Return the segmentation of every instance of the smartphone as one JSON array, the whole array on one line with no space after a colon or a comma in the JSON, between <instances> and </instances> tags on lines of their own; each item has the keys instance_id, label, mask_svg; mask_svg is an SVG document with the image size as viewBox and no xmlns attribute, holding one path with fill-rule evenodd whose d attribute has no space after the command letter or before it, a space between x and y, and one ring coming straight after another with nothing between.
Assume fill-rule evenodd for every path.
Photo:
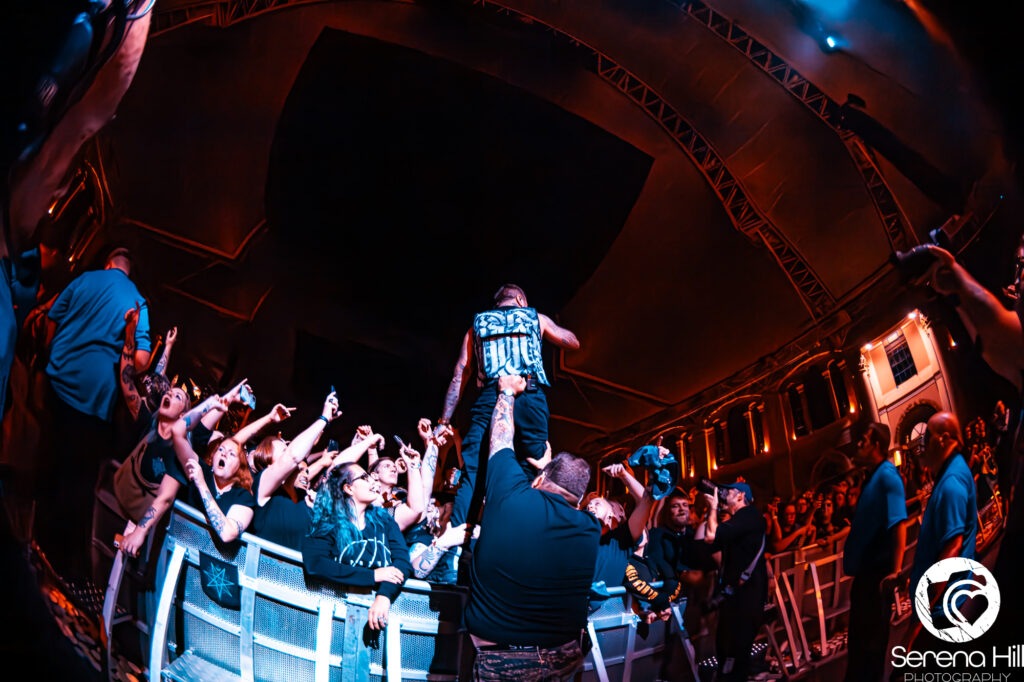
<instances>
[{"instance_id":1,"label":"smartphone","mask_svg":"<svg viewBox=\"0 0 1024 682\"><path fill-rule=\"evenodd\" d=\"M405 448L406 446L405 442L402 440L400 436L394 434L393 438L400 448Z\"/></svg>"},{"instance_id":2,"label":"smartphone","mask_svg":"<svg viewBox=\"0 0 1024 682\"><path fill-rule=\"evenodd\" d=\"M333 439L328 439L327 450L330 452L339 451L339 444L337 440Z\"/></svg>"},{"instance_id":3,"label":"smartphone","mask_svg":"<svg viewBox=\"0 0 1024 682\"><path fill-rule=\"evenodd\" d=\"M255 398L247 384L243 384L240 391L240 399L242 403L246 405L251 409L256 409L256 403Z\"/></svg>"},{"instance_id":4,"label":"smartphone","mask_svg":"<svg viewBox=\"0 0 1024 682\"><path fill-rule=\"evenodd\" d=\"M330 388L330 393L335 393L336 395L336 389L334 385L331 385Z\"/></svg>"}]
</instances>

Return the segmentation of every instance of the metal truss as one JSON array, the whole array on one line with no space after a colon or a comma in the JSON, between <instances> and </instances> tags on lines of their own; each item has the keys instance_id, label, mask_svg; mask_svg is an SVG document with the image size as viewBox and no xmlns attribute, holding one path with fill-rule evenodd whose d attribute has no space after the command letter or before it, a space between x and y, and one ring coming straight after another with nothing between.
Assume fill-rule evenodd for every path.
<instances>
[{"instance_id":1,"label":"metal truss","mask_svg":"<svg viewBox=\"0 0 1024 682\"><path fill-rule=\"evenodd\" d=\"M817 117L836 132L849 153L867 188L894 251L903 251L918 241L908 225L893 194L885 182L872 154L859 137L842 126L842 107L762 43L757 40L735 22L709 7L700 0L666 0L672 5L706 26L775 80Z\"/></svg>"},{"instance_id":2,"label":"metal truss","mask_svg":"<svg viewBox=\"0 0 1024 682\"><path fill-rule=\"evenodd\" d=\"M534 17L525 15L510 7L486 0L476 0L474 4L491 8L501 14L523 20L521 24L539 27L566 41L574 48L587 50L592 56L590 67L598 76L627 96L657 122L692 160L716 194L735 228L756 243L766 246L793 286L812 318L821 319L835 307L836 301L824 284L798 251L775 225L766 219L750 199L742 186L707 140L660 95L652 88L609 57L580 40Z\"/></svg>"},{"instance_id":3,"label":"metal truss","mask_svg":"<svg viewBox=\"0 0 1024 682\"><path fill-rule=\"evenodd\" d=\"M566 32L506 5L488 0L472 0L472 4L496 14L516 19L519 26L543 30L563 40L574 49L585 50L589 53L589 66L598 76L628 97L661 125L691 159L716 194L735 228L754 242L765 245L785 274L813 319L821 319L835 307L836 301L824 284L785 235L760 212L737 179L731 174L723 160L708 142L656 91L609 57ZM163 32L187 23L206 21L222 27L290 6L313 3L320 0L222 0L156 15L157 32ZM835 104L808 82L793 84L807 101ZM769 56L765 68L782 69L788 74L796 73L765 49L762 53ZM862 156L869 167L873 167L869 157ZM876 170L878 185L885 188Z\"/></svg>"},{"instance_id":4,"label":"metal truss","mask_svg":"<svg viewBox=\"0 0 1024 682\"><path fill-rule=\"evenodd\" d=\"M153 17L150 32L150 37L156 37L176 28L196 23L216 24L218 13L219 1L181 7L177 7L167 10L161 10L159 3Z\"/></svg>"},{"instance_id":5,"label":"metal truss","mask_svg":"<svg viewBox=\"0 0 1024 682\"><path fill-rule=\"evenodd\" d=\"M179 27L194 23L206 23L219 27L227 27L255 17L281 9L302 5L319 4L325 0L214 0L209 2L200 2L185 7L175 8L162 12L158 11L154 19L152 34L158 35Z\"/></svg>"},{"instance_id":6,"label":"metal truss","mask_svg":"<svg viewBox=\"0 0 1024 682\"><path fill-rule=\"evenodd\" d=\"M766 246L785 273L813 317L821 318L835 306L835 300L811 268L779 229L762 215L747 196L745 191L710 144L659 95L632 74L606 56L594 51L596 73L639 105L666 130L694 162L719 198L735 228L749 238Z\"/></svg>"}]
</instances>

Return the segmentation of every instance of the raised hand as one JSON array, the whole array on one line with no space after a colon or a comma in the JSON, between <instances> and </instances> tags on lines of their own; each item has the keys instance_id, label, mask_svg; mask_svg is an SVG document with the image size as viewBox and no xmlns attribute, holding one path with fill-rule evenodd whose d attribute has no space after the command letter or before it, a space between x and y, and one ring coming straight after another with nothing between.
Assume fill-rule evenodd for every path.
<instances>
[{"instance_id":1,"label":"raised hand","mask_svg":"<svg viewBox=\"0 0 1024 682\"><path fill-rule=\"evenodd\" d=\"M342 412L339 407L337 396L335 391L331 391L326 398L323 406L322 415L327 420L332 421L341 416Z\"/></svg>"},{"instance_id":2,"label":"raised hand","mask_svg":"<svg viewBox=\"0 0 1024 682\"><path fill-rule=\"evenodd\" d=\"M450 424L438 424L433 430L432 434L434 441L438 447L444 446L448 439L454 437L454 431Z\"/></svg>"},{"instance_id":3,"label":"raised hand","mask_svg":"<svg viewBox=\"0 0 1024 682\"><path fill-rule=\"evenodd\" d=\"M124 315L124 319L126 324L125 331L125 338L134 340L135 335L141 311L141 304L136 302L135 307L127 310Z\"/></svg>"},{"instance_id":4,"label":"raised hand","mask_svg":"<svg viewBox=\"0 0 1024 682\"><path fill-rule=\"evenodd\" d=\"M453 527L449 521L445 531L435 539L436 546L446 549L459 546L465 542L468 532L468 525L465 523Z\"/></svg>"},{"instance_id":5,"label":"raised hand","mask_svg":"<svg viewBox=\"0 0 1024 682\"><path fill-rule=\"evenodd\" d=\"M267 415L271 422L281 422L290 417L292 412L297 408L293 407L287 407L282 404L276 404Z\"/></svg>"},{"instance_id":6,"label":"raised hand","mask_svg":"<svg viewBox=\"0 0 1024 682\"><path fill-rule=\"evenodd\" d=\"M403 444L399 452L400 456L406 465L406 469L413 468L419 468L421 460L421 456L419 452L407 444Z\"/></svg>"},{"instance_id":7,"label":"raised hand","mask_svg":"<svg viewBox=\"0 0 1024 682\"><path fill-rule=\"evenodd\" d=\"M602 469L605 473L614 478L624 478L626 471L625 466L621 463L614 463L607 466Z\"/></svg>"},{"instance_id":8,"label":"raised hand","mask_svg":"<svg viewBox=\"0 0 1024 682\"><path fill-rule=\"evenodd\" d=\"M229 404L242 401L240 395L243 386L247 386L247 379L243 379L226 393L222 397ZM248 387L251 392L251 387Z\"/></svg>"},{"instance_id":9,"label":"raised hand","mask_svg":"<svg viewBox=\"0 0 1024 682\"><path fill-rule=\"evenodd\" d=\"M420 418L417 425L417 431L426 448L434 437L434 435L430 420L426 418Z\"/></svg>"},{"instance_id":10,"label":"raised hand","mask_svg":"<svg viewBox=\"0 0 1024 682\"><path fill-rule=\"evenodd\" d=\"M538 459L527 457L525 459L530 465L539 470L543 470L552 459L552 450L549 440L544 443L546 444L545 452L542 458Z\"/></svg>"},{"instance_id":11,"label":"raised hand","mask_svg":"<svg viewBox=\"0 0 1024 682\"><path fill-rule=\"evenodd\" d=\"M370 425L359 425L357 428L352 440L351 444L354 445L373 435L372 428ZM383 449L383 443L379 446Z\"/></svg>"},{"instance_id":12,"label":"raised hand","mask_svg":"<svg viewBox=\"0 0 1024 682\"><path fill-rule=\"evenodd\" d=\"M518 395L524 392L527 386L526 378L520 375L510 375L506 376L502 376L498 378L498 390L501 391L507 388L513 390L517 396Z\"/></svg>"},{"instance_id":13,"label":"raised hand","mask_svg":"<svg viewBox=\"0 0 1024 682\"><path fill-rule=\"evenodd\" d=\"M189 459L186 463L186 473L189 479L194 483L198 483L202 478L202 470L198 460L196 459Z\"/></svg>"}]
</instances>

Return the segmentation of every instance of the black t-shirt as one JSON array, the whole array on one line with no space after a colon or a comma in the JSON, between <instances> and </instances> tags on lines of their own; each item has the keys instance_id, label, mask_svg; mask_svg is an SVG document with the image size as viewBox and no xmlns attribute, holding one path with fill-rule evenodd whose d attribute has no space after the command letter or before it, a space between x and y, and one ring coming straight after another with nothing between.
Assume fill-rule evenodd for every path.
<instances>
[{"instance_id":1,"label":"black t-shirt","mask_svg":"<svg viewBox=\"0 0 1024 682\"><path fill-rule=\"evenodd\" d=\"M722 565L719 583L732 586L735 595L746 594L764 600L767 596L767 570L764 555L766 536L766 523L762 514L752 506L748 505L740 509L727 521L718 526L714 541L711 545L712 551L722 551ZM739 584L742 573L748 569L758 552L760 553L750 578L741 587Z\"/></svg>"},{"instance_id":2,"label":"black t-shirt","mask_svg":"<svg viewBox=\"0 0 1024 682\"><path fill-rule=\"evenodd\" d=\"M306 502L304 494L298 501L294 501L280 485L272 494L264 505L256 505L251 531L260 537L297 551L301 551L303 539L309 531L312 511ZM266 470L256 473L253 488L258 493L261 478Z\"/></svg>"},{"instance_id":3,"label":"black t-shirt","mask_svg":"<svg viewBox=\"0 0 1024 682\"><path fill-rule=\"evenodd\" d=\"M222 493L218 492L212 470L205 463L200 460L201 465L207 485L222 513L226 516L232 506L237 505L251 508L255 510L256 502L255 498L250 491L236 484ZM187 503L200 511L204 511L205 509L196 486L189 481Z\"/></svg>"},{"instance_id":4,"label":"black t-shirt","mask_svg":"<svg viewBox=\"0 0 1024 682\"><path fill-rule=\"evenodd\" d=\"M661 571L674 577L685 570L713 570L717 567L711 555L711 551L707 544L700 540L695 540L695 530L689 526L680 531L675 531L667 527L654 528L649 531L647 554Z\"/></svg>"},{"instance_id":5,"label":"black t-shirt","mask_svg":"<svg viewBox=\"0 0 1024 682\"><path fill-rule=\"evenodd\" d=\"M208 447L213 434L213 431L207 427L200 421L188 434L189 440L195 453L202 459L206 456Z\"/></svg>"},{"instance_id":6,"label":"black t-shirt","mask_svg":"<svg viewBox=\"0 0 1024 682\"><path fill-rule=\"evenodd\" d=\"M366 511L367 520L359 538L343 547L339 546L338 531L327 522L311 528L309 533L303 540L301 548L305 570L308 575L353 587L371 587L375 585L374 572L377 567L393 566L401 570L407 578L413 574L407 545L396 522L380 509L371 508ZM389 582L381 582L377 588L377 594L387 597L393 604L403 586Z\"/></svg>"},{"instance_id":7,"label":"black t-shirt","mask_svg":"<svg viewBox=\"0 0 1024 682\"><path fill-rule=\"evenodd\" d=\"M516 460L514 450L506 449L493 455L487 464L486 497L479 537L470 567L470 597L464 613L465 624L470 633L499 644L557 646L579 637L588 617L588 596L594 573L601 530L599 522L589 513L576 509L558 495L531 488L529 479Z\"/></svg>"},{"instance_id":8,"label":"black t-shirt","mask_svg":"<svg viewBox=\"0 0 1024 682\"><path fill-rule=\"evenodd\" d=\"M617 527L601 534L593 580L595 582L603 582L609 587L621 585L629 559L636 545L636 541L632 536L627 522L622 522Z\"/></svg>"},{"instance_id":9,"label":"black t-shirt","mask_svg":"<svg viewBox=\"0 0 1024 682\"><path fill-rule=\"evenodd\" d=\"M189 485L189 480L176 455L171 438L162 438L159 434L157 421L153 419L151 429L143 438L137 447L143 448L140 469L142 476L152 484L159 485L164 474L170 475L180 483L184 489Z\"/></svg>"}]
</instances>

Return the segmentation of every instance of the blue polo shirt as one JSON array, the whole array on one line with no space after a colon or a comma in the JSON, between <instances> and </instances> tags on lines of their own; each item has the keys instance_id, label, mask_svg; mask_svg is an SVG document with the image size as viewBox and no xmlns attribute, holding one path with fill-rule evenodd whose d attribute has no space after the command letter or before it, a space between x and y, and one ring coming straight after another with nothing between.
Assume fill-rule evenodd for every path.
<instances>
[{"instance_id":1,"label":"blue polo shirt","mask_svg":"<svg viewBox=\"0 0 1024 682\"><path fill-rule=\"evenodd\" d=\"M877 466L863 486L849 534L844 545L843 570L848 575L881 571L884 575L890 573L892 561L890 530L899 523L907 519L905 488L896 468L890 461L886 460Z\"/></svg>"},{"instance_id":2,"label":"blue polo shirt","mask_svg":"<svg viewBox=\"0 0 1024 682\"><path fill-rule=\"evenodd\" d=\"M964 535L959 557L974 558L978 525L977 516L976 487L972 474L963 457L958 452L947 459L934 486L923 515L911 575L910 589L916 590L917 583L927 569L936 561L943 546L950 540L958 535Z\"/></svg>"},{"instance_id":3,"label":"blue polo shirt","mask_svg":"<svg viewBox=\"0 0 1024 682\"><path fill-rule=\"evenodd\" d=\"M118 370L120 355L124 344L125 312L146 301L127 274L118 268L85 272L70 282L60 294L47 314L57 325L50 350L50 356L46 371L54 391L61 400L77 410L106 421L111 421L119 389ZM142 305L136 332L137 349L145 351L151 350L148 309Z\"/></svg>"}]
</instances>

